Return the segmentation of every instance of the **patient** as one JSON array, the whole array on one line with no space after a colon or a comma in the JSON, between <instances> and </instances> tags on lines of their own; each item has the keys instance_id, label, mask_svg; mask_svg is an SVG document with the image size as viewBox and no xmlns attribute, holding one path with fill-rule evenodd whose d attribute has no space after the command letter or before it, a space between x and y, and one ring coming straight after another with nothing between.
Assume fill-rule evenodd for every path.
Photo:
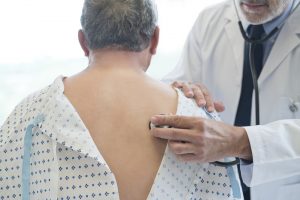
<instances>
[{"instance_id":1,"label":"patient","mask_svg":"<svg viewBox=\"0 0 300 200\"><path fill-rule=\"evenodd\" d=\"M152 0L85 0L81 19L82 29L78 34L80 44L89 61L88 67L83 71L71 77L59 77L48 87L30 96L17 106L0 131L0 199L54 199L108 199L134 200L155 199L163 200L200 199L241 199L239 183L236 177L236 169L218 167L210 164L186 163L179 160L167 149L167 141L157 139L152 137L149 130L149 120L153 115L171 113L181 115L190 115L206 117L205 112L197 107L193 101L184 97L180 91L151 78L145 73L157 48L159 37L156 8Z\"/></svg>"}]
</instances>

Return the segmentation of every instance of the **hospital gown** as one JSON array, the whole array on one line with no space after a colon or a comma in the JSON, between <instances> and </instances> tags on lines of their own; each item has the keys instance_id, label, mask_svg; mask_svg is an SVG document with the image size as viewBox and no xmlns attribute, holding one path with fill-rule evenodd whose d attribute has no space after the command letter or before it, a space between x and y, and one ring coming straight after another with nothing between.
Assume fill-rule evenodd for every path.
<instances>
[{"instance_id":1,"label":"hospital gown","mask_svg":"<svg viewBox=\"0 0 300 200\"><path fill-rule=\"evenodd\" d=\"M83 122L73 106L64 94L63 77L58 77L50 86L29 96L19 104L8 118L0 130L0 200L22 199L41 200L95 199L104 200L119 200L117 183L113 173L97 148ZM200 200L243 199L241 192L236 167L223 168L210 164L188 163L177 160L175 156L167 147L147 200ZM179 96L177 114L182 115L207 117L203 109L198 108L194 101L187 98L177 89Z\"/></svg>"}]
</instances>

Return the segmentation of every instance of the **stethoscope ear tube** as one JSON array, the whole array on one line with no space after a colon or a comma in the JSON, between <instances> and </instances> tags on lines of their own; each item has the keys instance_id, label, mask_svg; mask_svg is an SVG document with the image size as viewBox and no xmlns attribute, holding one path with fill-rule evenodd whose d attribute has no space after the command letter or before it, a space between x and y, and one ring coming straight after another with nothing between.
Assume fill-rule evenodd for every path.
<instances>
[{"instance_id":1,"label":"stethoscope ear tube","mask_svg":"<svg viewBox=\"0 0 300 200\"><path fill-rule=\"evenodd\" d=\"M258 79L256 70L255 65L254 50L253 46L257 44L255 43L249 43L249 55L250 67L252 78L254 91L255 93L255 107L256 121L256 125L260 125L260 111L259 94Z\"/></svg>"}]
</instances>

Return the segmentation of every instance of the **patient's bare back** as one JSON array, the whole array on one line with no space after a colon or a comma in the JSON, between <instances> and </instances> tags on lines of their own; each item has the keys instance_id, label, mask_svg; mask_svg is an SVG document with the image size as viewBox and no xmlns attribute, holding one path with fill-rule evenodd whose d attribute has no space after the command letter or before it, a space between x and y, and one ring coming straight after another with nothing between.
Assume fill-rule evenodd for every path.
<instances>
[{"instance_id":1,"label":"patient's bare back","mask_svg":"<svg viewBox=\"0 0 300 200\"><path fill-rule=\"evenodd\" d=\"M177 96L176 91L171 88L144 76L126 75L107 75L98 81L88 74L68 78L65 82L65 94L69 99L78 112L89 131L100 152L106 161L116 178L121 200L139 200L146 199L149 193L158 170L166 147L167 141L160 140L155 138L150 135L148 126L151 116L163 113L176 113L177 103Z\"/></svg>"}]
</instances>

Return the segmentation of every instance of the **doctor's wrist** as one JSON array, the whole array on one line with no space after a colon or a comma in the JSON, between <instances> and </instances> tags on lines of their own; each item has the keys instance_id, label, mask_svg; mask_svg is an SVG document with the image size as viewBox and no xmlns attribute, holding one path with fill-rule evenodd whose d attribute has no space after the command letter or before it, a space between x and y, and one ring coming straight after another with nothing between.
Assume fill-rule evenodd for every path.
<instances>
[{"instance_id":1,"label":"doctor's wrist","mask_svg":"<svg viewBox=\"0 0 300 200\"><path fill-rule=\"evenodd\" d=\"M249 139L245 128L241 127L235 127L235 137L236 135L234 148L235 150L235 157L238 157L242 159L252 161L252 152Z\"/></svg>"}]
</instances>

